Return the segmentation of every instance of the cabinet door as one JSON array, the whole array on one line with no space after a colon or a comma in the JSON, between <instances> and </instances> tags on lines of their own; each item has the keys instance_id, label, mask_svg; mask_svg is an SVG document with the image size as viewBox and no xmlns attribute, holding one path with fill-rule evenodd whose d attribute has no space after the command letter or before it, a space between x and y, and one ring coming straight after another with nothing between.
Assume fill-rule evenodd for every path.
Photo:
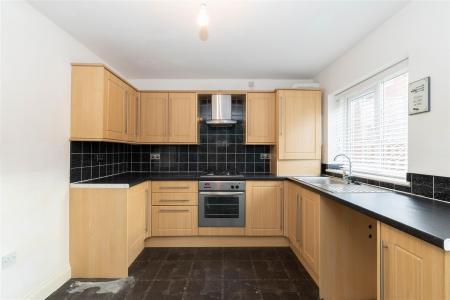
<instances>
[{"instance_id":1,"label":"cabinet door","mask_svg":"<svg viewBox=\"0 0 450 300\"><path fill-rule=\"evenodd\" d=\"M381 261L382 265L381 272L381 292L379 293L384 293L384 299L407 299L411 300L418 299L445 299L444 290L444 252L440 249L427 243L382 223L381 228ZM383 294L381 294L381 298L383 299Z\"/></svg>"},{"instance_id":2,"label":"cabinet door","mask_svg":"<svg viewBox=\"0 0 450 300\"><path fill-rule=\"evenodd\" d=\"M198 143L197 134L197 93L170 93L169 96L169 142L173 143L194 144Z\"/></svg>"},{"instance_id":3,"label":"cabinet door","mask_svg":"<svg viewBox=\"0 0 450 300\"><path fill-rule=\"evenodd\" d=\"M198 210L197 206L152 206L152 236L191 236L198 235Z\"/></svg>"},{"instance_id":4,"label":"cabinet door","mask_svg":"<svg viewBox=\"0 0 450 300\"><path fill-rule=\"evenodd\" d=\"M139 141L145 143L168 143L168 93L141 93L139 109L140 113Z\"/></svg>"},{"instance_id":5,"label":"cabinet door","mask_svg":"<svg viewBox=\"0 0 450 300\"><path fill-rule=\"evenodd\" d=\"M314 273L318 275L319 269L319 256L320 234L320 218L319 214L320 210L320 195L317 194L302 188L301 191L301 245L302 251L301 255Z\"/></svg>"},{"instance_id":6,"label":"cabinet door","mask_svg":"<svg viewBox=\"0 0 450 300\"><path fill-rule=\"evenodd\" d=\"M300 188L296 184L290 183L288 189L289 189L288 194L288 235L291 245L299 254L301 250L301 245L300 241L301 235L301 216L300 218L301 207Z\"/></svg>"},{"instance_id":7,"label":"cabinet door","mask_svg":"<svg viewBox=\"0 0 450 300\"><path fill-rule=\"evenodd\" d=\"M144 241L146 237L146 227L147 229L146 218L147 197L148 193L147 188L148 184L145 182L131 188L127 192L127 227L128 249L128 264L131 264L134 260L144 248Z\"/></svg>"},{"instance_id":8,"label":"cabinet door","mask_svg":"<svg viewBox=\"0 0 450 300\"><path fill-rule=\"evenodd\" d=\"M275 93L247 93L246 104L246 144L276 144L276 139L275 131L276 127L275 118L276 116Z\"/></svg>"},{"instance_id":9,"label":"cabinet door","mask_svg":"<svg viewBox=\"0 0 450 300\"><path fill-rule=\"evenodd\" d=\"M320 159L321 155L321 95L320 91L312 91L280 90L277 95L278 123L278 134L279 144L278 159Z\"/></svg>"},{"instance_id":10,"label":"cabinet door","mask_svg":"<svg viewBox=\"0 0 450 300\"><path fill-rule=\"evenodd\" d=\"M283 220L282 216L283 206L282 188L283 184L281 181L247 181L246 194L246 235L276 236L283 235Z\"/></svg>"},{"instance_id":11,"label":"cabinet door","mask_svg":"<svg viewBox=\"0 0 450 300\"><path fill-rule=\"evenodd\" d=\"M136 141L137 137L138 121L138 111L139 93L134 90L131 88L128 89L127 98L127 124L126 128L127 140L130 141Z\"/></svg>"},{"instance_id":12,"label":"cabinet door","mask_svg":"<svg viewBox=\"0 0 450 300\"><path fill-rule=\"evenodd\" d=\"M106 138L110 139L121 140L126 140L126 118L127 120L126 111L127 87L122 81L111 73L107 72L106 81L106 88L105 111L105 134Z\"/></svg>"}]
</instances>

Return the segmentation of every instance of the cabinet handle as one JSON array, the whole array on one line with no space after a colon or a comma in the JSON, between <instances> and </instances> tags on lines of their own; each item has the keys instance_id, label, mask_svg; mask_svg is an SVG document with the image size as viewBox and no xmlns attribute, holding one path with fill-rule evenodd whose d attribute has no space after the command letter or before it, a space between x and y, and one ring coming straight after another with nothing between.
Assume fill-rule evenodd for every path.
<instances>
[{"instance_id":1,"label":"cabinet handle","mask_svg":"<svg viewBox=\"0 0 450 300\"><path fill-rule=\"evenodd\" d=\"M160 209L159 212L189 212L189 209L184 209L180 210L176 209Z\"/></svg>"},{"instance_id":2,"label":"cabinet handle","mask_svg":"<svg viewBox=\"0 0 450 300\"><path fill-rule=\"evenodd\" d=\"M135 132L135 136L138 136L138 132L140 125L140 103L139 96L136 96L136 117Z\"/></svg>"},{"instance_id":3,"label":"cabinet handle","mask_svg":"<svg viewBox=\"0 0 450 300\"><path fill-rule=\"evenodd\" d=\"M280 136L283 136L283 125L284 121L283 123L284 115L284 103L283 99L284 100L282 96L280 98L281 113L280 120L280 125L279 123L280 129Z\"/></svg>"},{"instance_id":4,"label":"cabinet handle","mask_svg":"<svg viewBox=\"0 0 450 300\"><path fill-rule=\"evenodd\" d=\"M163 202L188 202L191 200L181 199L161 199L158 201Z\"/></svg>"},{"instance_id":5,"label":"cabinet handle","mask_svg":"<svg viewBox=\"0 0 450 300\"><path fill-rule=\"evenodd\" d=\"M385 258L385 254L384 252L388 247L389 246L385 245L383 240L381 240L380 243L380 296L381 300L384 300L385 296L384 298L384 276L385 266L384 268L385 263L384 262Z\"/></svg>"},{"instance_id":6,"label":"cabinet handle","mask_svg":"<svg viewBox=\"0 0 450 300\"><path fill-rule=\"evenodd\" d=\"M296 237L298 242L299 242L300 246L302 246L302 228L301 224L302 220L302 199L300 194L297 194L297 219L296 217L297 226Z\"/></svg>"},{"instance_id":7,"label":"cabinet handle","mask_svg":"<svg viewBox=\"0 0 450 300\"><path fill-rule=\"evenodd\" d=\"M160 190L175 189L189 189L189 186L163 186L159 188Z\"/></svg>"},{"instance_id":8,"label":"cabinet handle","mask_svg":"<svg viewBox=\"0 0 450 300\"><path fill-rule=\"evenodd\" d=\"M125 106L124 112L125 118L124 116L125 126L125 134L128 134L128 91L125 91L125 97L124 106Z\"/></svg>"},{"instance_id":9,"label":"cabinet handle","mask_svg":"<svg viewBox=\"0 0 450 300\"><path fill-rule=\"evenodd\" d=\"M146 213L145 214L145 230L147 236L148 234L148 193L149 195L148 190L147 188L145 191L145 204L146 202L145 209Z\"/></svg>"}]
</instances>

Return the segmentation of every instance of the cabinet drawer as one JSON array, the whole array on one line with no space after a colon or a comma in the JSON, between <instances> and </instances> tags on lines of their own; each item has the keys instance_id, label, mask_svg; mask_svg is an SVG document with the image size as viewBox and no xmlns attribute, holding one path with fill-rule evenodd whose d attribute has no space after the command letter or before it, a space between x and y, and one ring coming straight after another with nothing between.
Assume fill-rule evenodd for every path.
<instances>
[{"instance_id":1,"label":"cabinet drawer","mask_svg":"<svg viewBox=\"0 0 450 300\"><path fill-rule=\"evenodd\" d=\"M152 192L157 193L197 193L198 191L198 182L196 181L153 181L152 184Z\"/></svg>"},{"instance_id":2,"label":"cabinet drawer","mask_svg":"<svg viewBox=\"0 0 450 300\"><path fill-rule=\"evenodd\" d=\"M176 193L170 192L172 193L152 193L152 205L167 205L165 206L172 205L198 205L198 193Z\"/></svg>"},{"instance_id":3,"label":"cabinet drawer","mask_svg":"<svg viewBox=\"0 0 450 300\"><path fill-rule=\"evenodd\" d=\"M152 236L189 236L198 235L198 215L197 206L152 206Z\"/></svg>"}]
</instances>

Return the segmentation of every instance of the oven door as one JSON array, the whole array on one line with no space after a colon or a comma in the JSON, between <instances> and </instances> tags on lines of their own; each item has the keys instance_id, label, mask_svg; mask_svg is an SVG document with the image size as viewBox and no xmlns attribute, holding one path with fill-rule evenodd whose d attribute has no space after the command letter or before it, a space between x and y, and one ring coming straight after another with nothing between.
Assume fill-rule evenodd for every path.
<instances>
[{"instance_id":1,"label":"oven door","mask_svg":"<svg viewBox=\"0 0 450 300\"><path fill-rule=\"evenodd\" d=\"M244 192L199 192L199 227L245 227L245 196Z\"/></svg>"}]
</instances>

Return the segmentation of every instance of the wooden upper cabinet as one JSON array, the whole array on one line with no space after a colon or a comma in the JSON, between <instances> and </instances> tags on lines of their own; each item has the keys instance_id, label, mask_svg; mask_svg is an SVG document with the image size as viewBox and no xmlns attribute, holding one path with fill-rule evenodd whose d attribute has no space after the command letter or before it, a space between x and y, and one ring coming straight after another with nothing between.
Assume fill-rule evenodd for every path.
<instances>
[{"instance_id":1,"label":"wooden upper cabinet","mask_svg":"<svg viewBox=\"0 0 450 300\"><path fill-rule=\"evenodd\" d=\"M72 72L71 95L71 140L101 140L126 141L134 141L132 123L135 123L136 114L135 105L131 99L138 94L132 87L101 65L72 65Z\"/></svg>"},{"instance_id":2,"label":"wooden upper cabinet","mask_svg":"<svg viewBox=\"0 0 450 300\"><path fill-rule=\"evenodd\" d=\"M276 125L275 120L276 118L275 93L270 93L247 93L246 104L246 144L276 144Z\"/></svg>"},{"instance_id":3,"label":"wooden upper cabinet","mask_svg":"<svg viewBox=\"0 0 450 300\"><path fill-rule=\"evenodd\" d=\"M321 92L313 90L277 90L277 97L278 139L278 159L321 159Z\"/></svg>"},{"instance_id":4,"label":"wooden upper cabinet","mask_svg":"<svg viewBox=\"0 0 450 300\"><path fill-rule=\"evenodd\" d=\"M127 123L126 130L127 140L130 141L137 141L138 127L138 118L139 93L133 89L129 88L128 90L127 97Z\"/></svg>"},{"instance_id":5,"label":"wooden upper cabinet","mask_svg":"<svg viewBox=\"0 0 450 300\"><path fill-rule=\"evenodd\" d=\"M169 93L162 93L144 92L146 93L141 93L139 106L140 114L139 120L140 124L138 131L139 131L139 136L138 138L139 142L148 143L168 143L168 124L167 120L168 116Z\"/></svg>"},{"instance_id":6,"label":"wooden upper cabinet","mask_svg":"<svg viewBox=\"0 0 450 300\"><path fill-rule=\"evenodd\" d=\"M194 144L198 143L198 139L197 135L198 129L198 124L197 115L198 111L197 104L197 93L169 93L169 112L168 117L169 127L169 135L168 139L169 143L173 143Z\"/></svg>"},{"instance_id":7,"label":"wooden upper cabinet","mask_svg":"<svg viewBox=\"0 0 450 300\"><path fill-rule=\"evenodd\" d=\"M140 114L139 141L144 143L175 144L195 144L198 142L197 133L197 97L196 93L162 93L147 92L141 93L140 102Z\"/></svg>"},{"instance_id":8,"label":"wooden upper cabinet","mask_svg":"<svg viewBox=\"0 0 450 300\"><path fill-rule=\"evenodd\" d=\"M283 235L283 181L247 181L246 186L246 235L269 236L276 236Z\"/></svg>"},{"instance_id":9,"label":"wooden upper cabinet","mask_svg":"<svg viewBox=\"0 0 450 300\"><path fill-rule=\"evenodd\" d=\"M381 223L381 239L380 252L381 268L380 298L388 300L393 299L423 299L446 299L450 296L448 291L449 287L448 276L446 277L444 273L449 266L448 261L446 267L445 256L449 254L434 246L398 230Z\"/></svg>"}]
</instances>

